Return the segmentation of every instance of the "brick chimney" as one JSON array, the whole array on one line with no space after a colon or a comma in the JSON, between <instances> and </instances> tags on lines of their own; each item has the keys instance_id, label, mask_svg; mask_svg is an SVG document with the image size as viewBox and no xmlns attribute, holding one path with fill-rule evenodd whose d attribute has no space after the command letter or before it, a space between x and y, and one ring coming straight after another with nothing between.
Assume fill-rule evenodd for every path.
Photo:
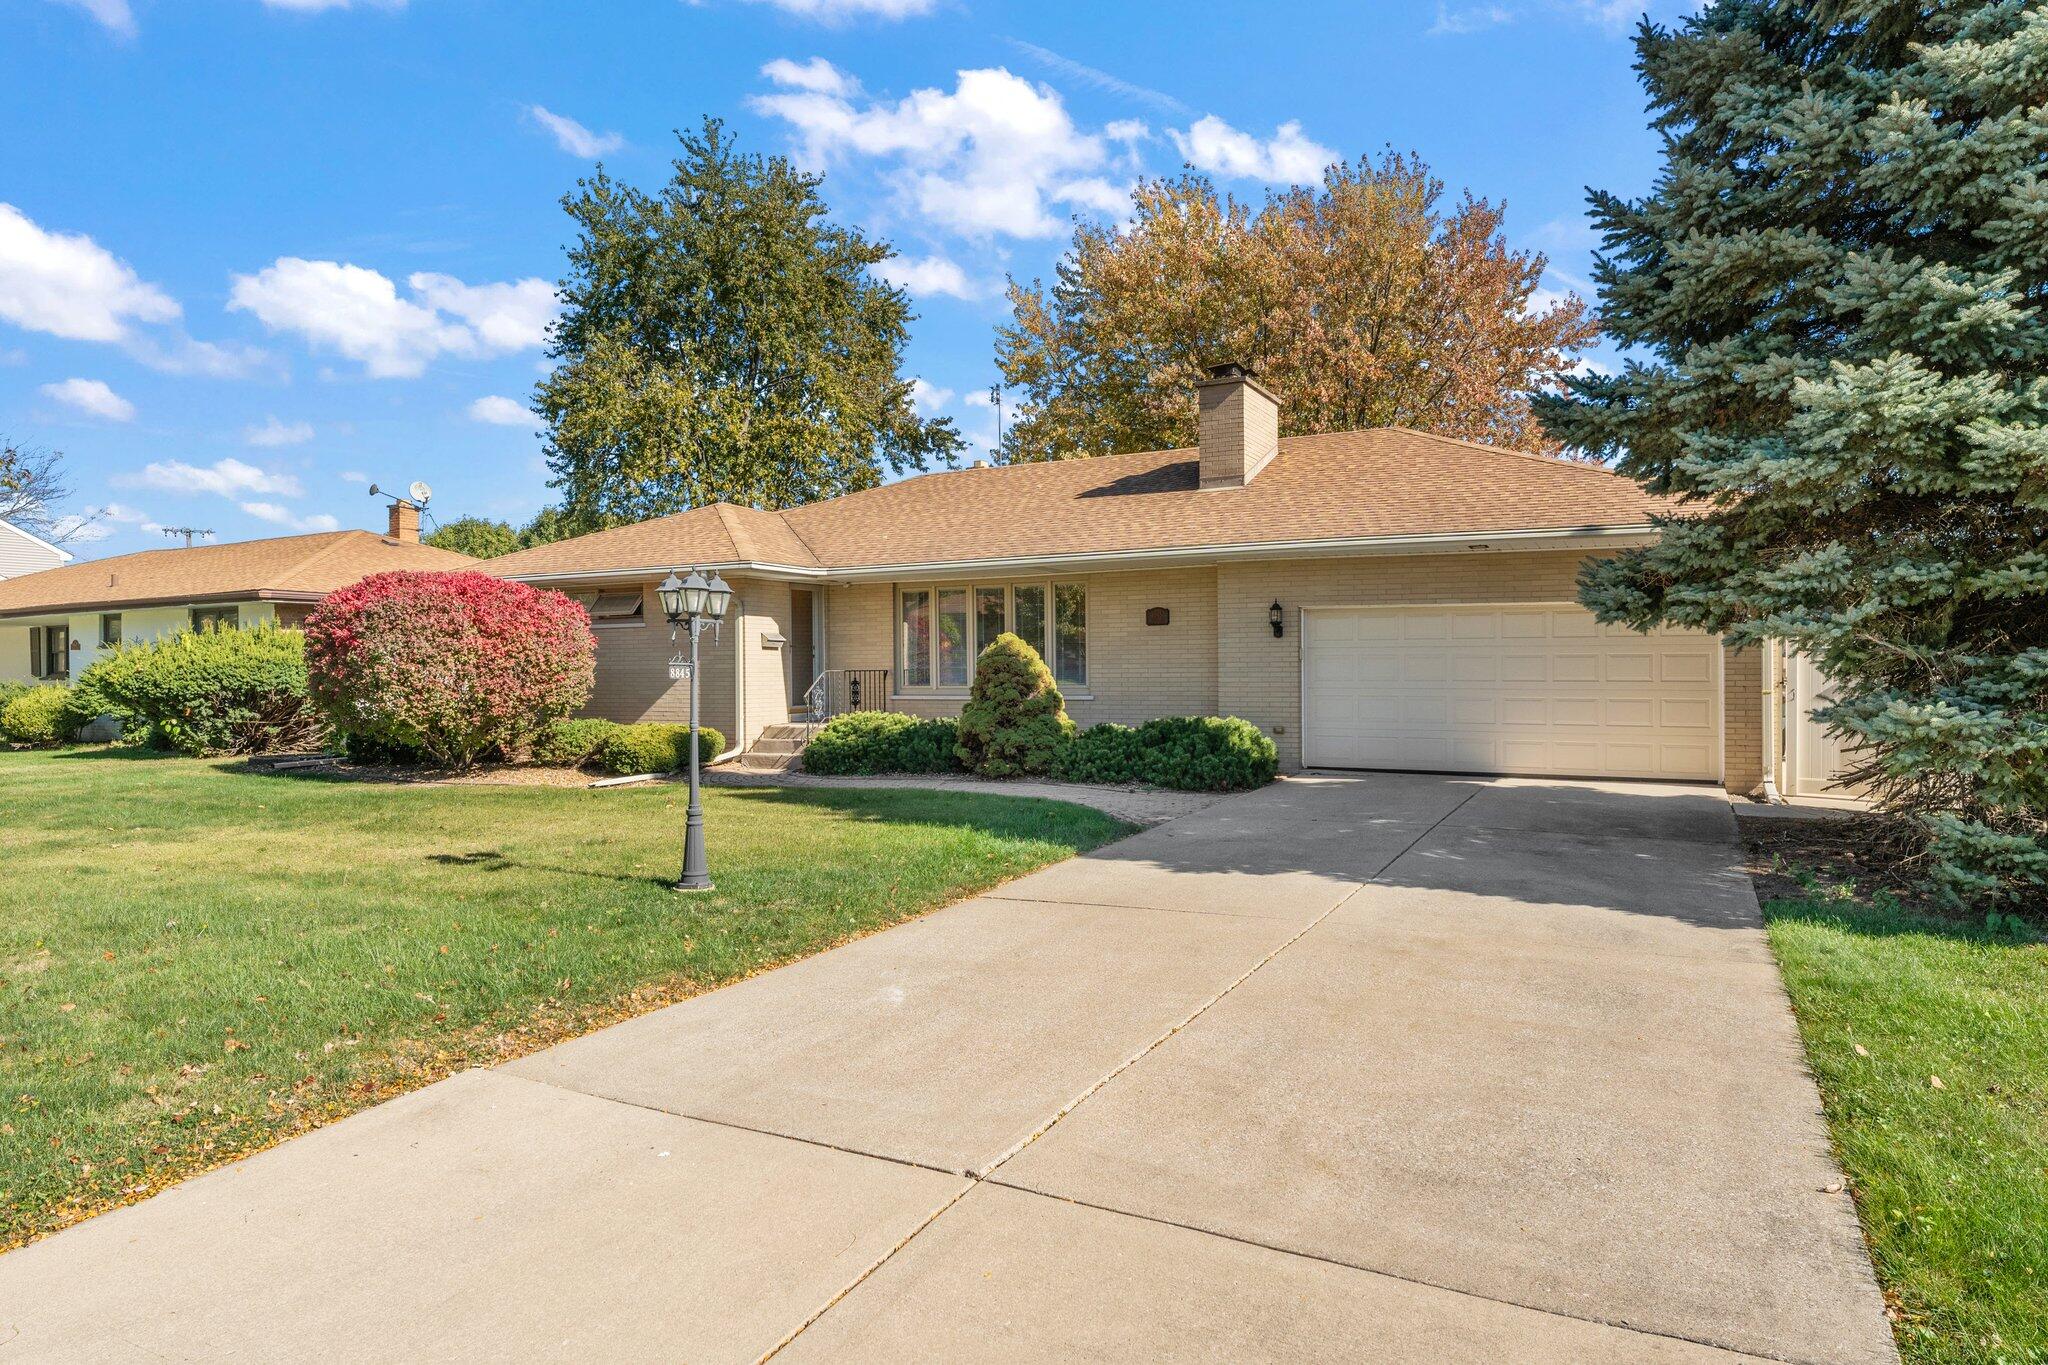
<instances>
[{"instance_id":1,"label":"brick chimney","mask_svg":"<svg viewBox=\"0 0 2048 1365\"><path fill-rule=\"evenodd\" d=\"M1198 437L1200 487L1205 490L1247 486L1277 453L1279 398L1243 363L1231 362L1210 366L1207 378L1198 384Z\"/></svg>"},{"instance_id":2,"label":"brick chimney","mask_svg":"<svg viewBox=\"0 0 2048 1365\"><path fill-rule=\"evenodd\" d=\"M416 544L420 542L419 508L408 500L395 498L389 508L387 537L400 543Z\"/></svg>"}]
</instances>

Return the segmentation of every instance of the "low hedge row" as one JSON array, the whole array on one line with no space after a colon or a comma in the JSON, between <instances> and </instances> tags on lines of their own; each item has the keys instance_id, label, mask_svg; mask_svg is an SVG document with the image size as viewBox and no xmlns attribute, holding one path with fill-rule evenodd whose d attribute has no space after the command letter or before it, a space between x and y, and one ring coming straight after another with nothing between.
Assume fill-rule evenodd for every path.
<instances>
[{"instance_id":1,"label":"low hedge row","mask_svg":"<svg viewBox=\"0 0 2048 1365\"><path fill-rule=\"evenodd\" d=\"M614 775L676 771L689 762L689 726L657 723L623 724L601 719L583 718L558 721L545 728L532 744L532 761L548 767L592 768ZM714 727L699 728L699 762L704 762L724 751L728 742Z\"/></svg>"},{"instance_id":2,"label":"low hedge row","mask_svg":"<svg viewBox=\"0 0 2048 1365\"><path fill-rule=\"evenodd\" d=\"M1133 727L1104 723L1079 732L1057 747L1048 774L1060 780L1102 784L1144 783L1183 790L1220 791L1252 789L1272 781L1277 772L1277 751L1271 739L1250 722L1230 717L1165 717ZM816 733L803 753L805 771L825 775L962 772L963 768L955 753L956 725L949 719L921 719L900 713L860 712L836 718Z\"/></svg>"},{"instance_id":3,"label":"low hedge row","mask_svg":"<svg viewBox=\"0 0 2048 1365\"><path fill-rule=\"evenodd\" d=\"M815 734L803 752L803 766L806 772L825 775L868 775L888 773L945 773L961 769L956 754L959 733L953 719L922 719L899 712L855 712L835 718Z\"/></svg>"}]
</instances>

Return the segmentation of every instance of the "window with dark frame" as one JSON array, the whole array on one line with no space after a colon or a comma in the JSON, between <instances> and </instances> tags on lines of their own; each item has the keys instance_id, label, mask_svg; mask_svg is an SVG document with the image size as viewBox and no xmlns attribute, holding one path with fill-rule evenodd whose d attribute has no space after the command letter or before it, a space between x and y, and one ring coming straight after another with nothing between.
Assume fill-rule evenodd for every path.
<instances>
[{"instance_id":1,"label":"window with dark frame","mask_svg":"<svg viewBox=\"0 0 2048 1365\"><path fill-rule=\"evenodd\" d=\"M68 678L70 671L70 639L68 626L38 626L30 628L29 639L31 654L31 675L40 678Z\"/></svg>"},{"instance_id":2,"label":"window with dark frame","mask_svg":"<svg viewBox=\"0 0 2048 1365\"><path fill-rule=\"evenodd\" d=\"M112 647L121 644L122 618L121 613L102 613L99 618L99 642L102 647Z\"/></svg>"},{"instance_id":3,"label":"window with dark frame","mask_svg":"<svg viewBox=\"0 0 2048 1365\"><path fill-rule=\"evenodd\" d=\"M586 593L578 594L577 598L587 609L593 626L605 627L645 624L645 595L640 590Z\"/></svg>"},{"instance_id":4,"label":"window with dark frame","mask_svg":"<svg viewBox=\"0 0 2048 1365\"><path fill-rule=\"evenodd\" d=\"M195 632L210 629L235 629L240 625L239 607L230 605L218 607L195 607L190 610L191 627Z\"/></svg>"}]
</instances>

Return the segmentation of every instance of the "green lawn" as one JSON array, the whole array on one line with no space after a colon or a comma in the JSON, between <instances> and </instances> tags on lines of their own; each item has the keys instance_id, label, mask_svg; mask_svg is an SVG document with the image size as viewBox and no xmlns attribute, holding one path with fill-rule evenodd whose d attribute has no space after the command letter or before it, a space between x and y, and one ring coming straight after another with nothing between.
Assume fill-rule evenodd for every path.
<instances>
[{"instance_id":1,"label":"green lawn","mask_svg":"<svg viewBox=\"0 0 2048 1365\"><path fill-rule=\"evenodd\" d=\"M1063 803L937 791L711 789L704 800L716 893L684 897L668 889L681 853L682 790L403 786L246 774L237 765L106 750L0 754L0 1237L4 1247L466 1065L489 1062L748 974L951 901L1127 832L1107 815Z\"/></svg>"},{"instance_id":2,"label":"green lawn","mask_svg":"<svg viewBox=\"0 0 2048 1365\"><path fill-rule=\"evenodd\" d=\"M1790 991L1839 1154L1851 1182L1880 1279L1898 1316L1896 1333L1907 1360L1922 1362L2048 1361L2048 945L2028 934L1996 933L1869 902L1824 895L1767 904L1770 937Z\"/></svg>"}]
</instances>

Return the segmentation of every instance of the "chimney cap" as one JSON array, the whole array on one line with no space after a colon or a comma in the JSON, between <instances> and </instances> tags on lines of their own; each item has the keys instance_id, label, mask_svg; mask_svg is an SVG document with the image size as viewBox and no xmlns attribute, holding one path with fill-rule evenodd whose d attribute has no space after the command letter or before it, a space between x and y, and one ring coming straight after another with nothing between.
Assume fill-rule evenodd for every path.
<instances>
[{"instance_id":1,"label":"chimney cap","mask_svg":"<svg viewBox=\"0 0 2048 1365\"><path fill-rule=\"evenodd\" d=\"M1216 381L1243 379L1257 380L1259 376L1248 363L1238 360L1230 360L1212 364L1206 367L1207 380Z\"/></svg>"}]
</instances>

